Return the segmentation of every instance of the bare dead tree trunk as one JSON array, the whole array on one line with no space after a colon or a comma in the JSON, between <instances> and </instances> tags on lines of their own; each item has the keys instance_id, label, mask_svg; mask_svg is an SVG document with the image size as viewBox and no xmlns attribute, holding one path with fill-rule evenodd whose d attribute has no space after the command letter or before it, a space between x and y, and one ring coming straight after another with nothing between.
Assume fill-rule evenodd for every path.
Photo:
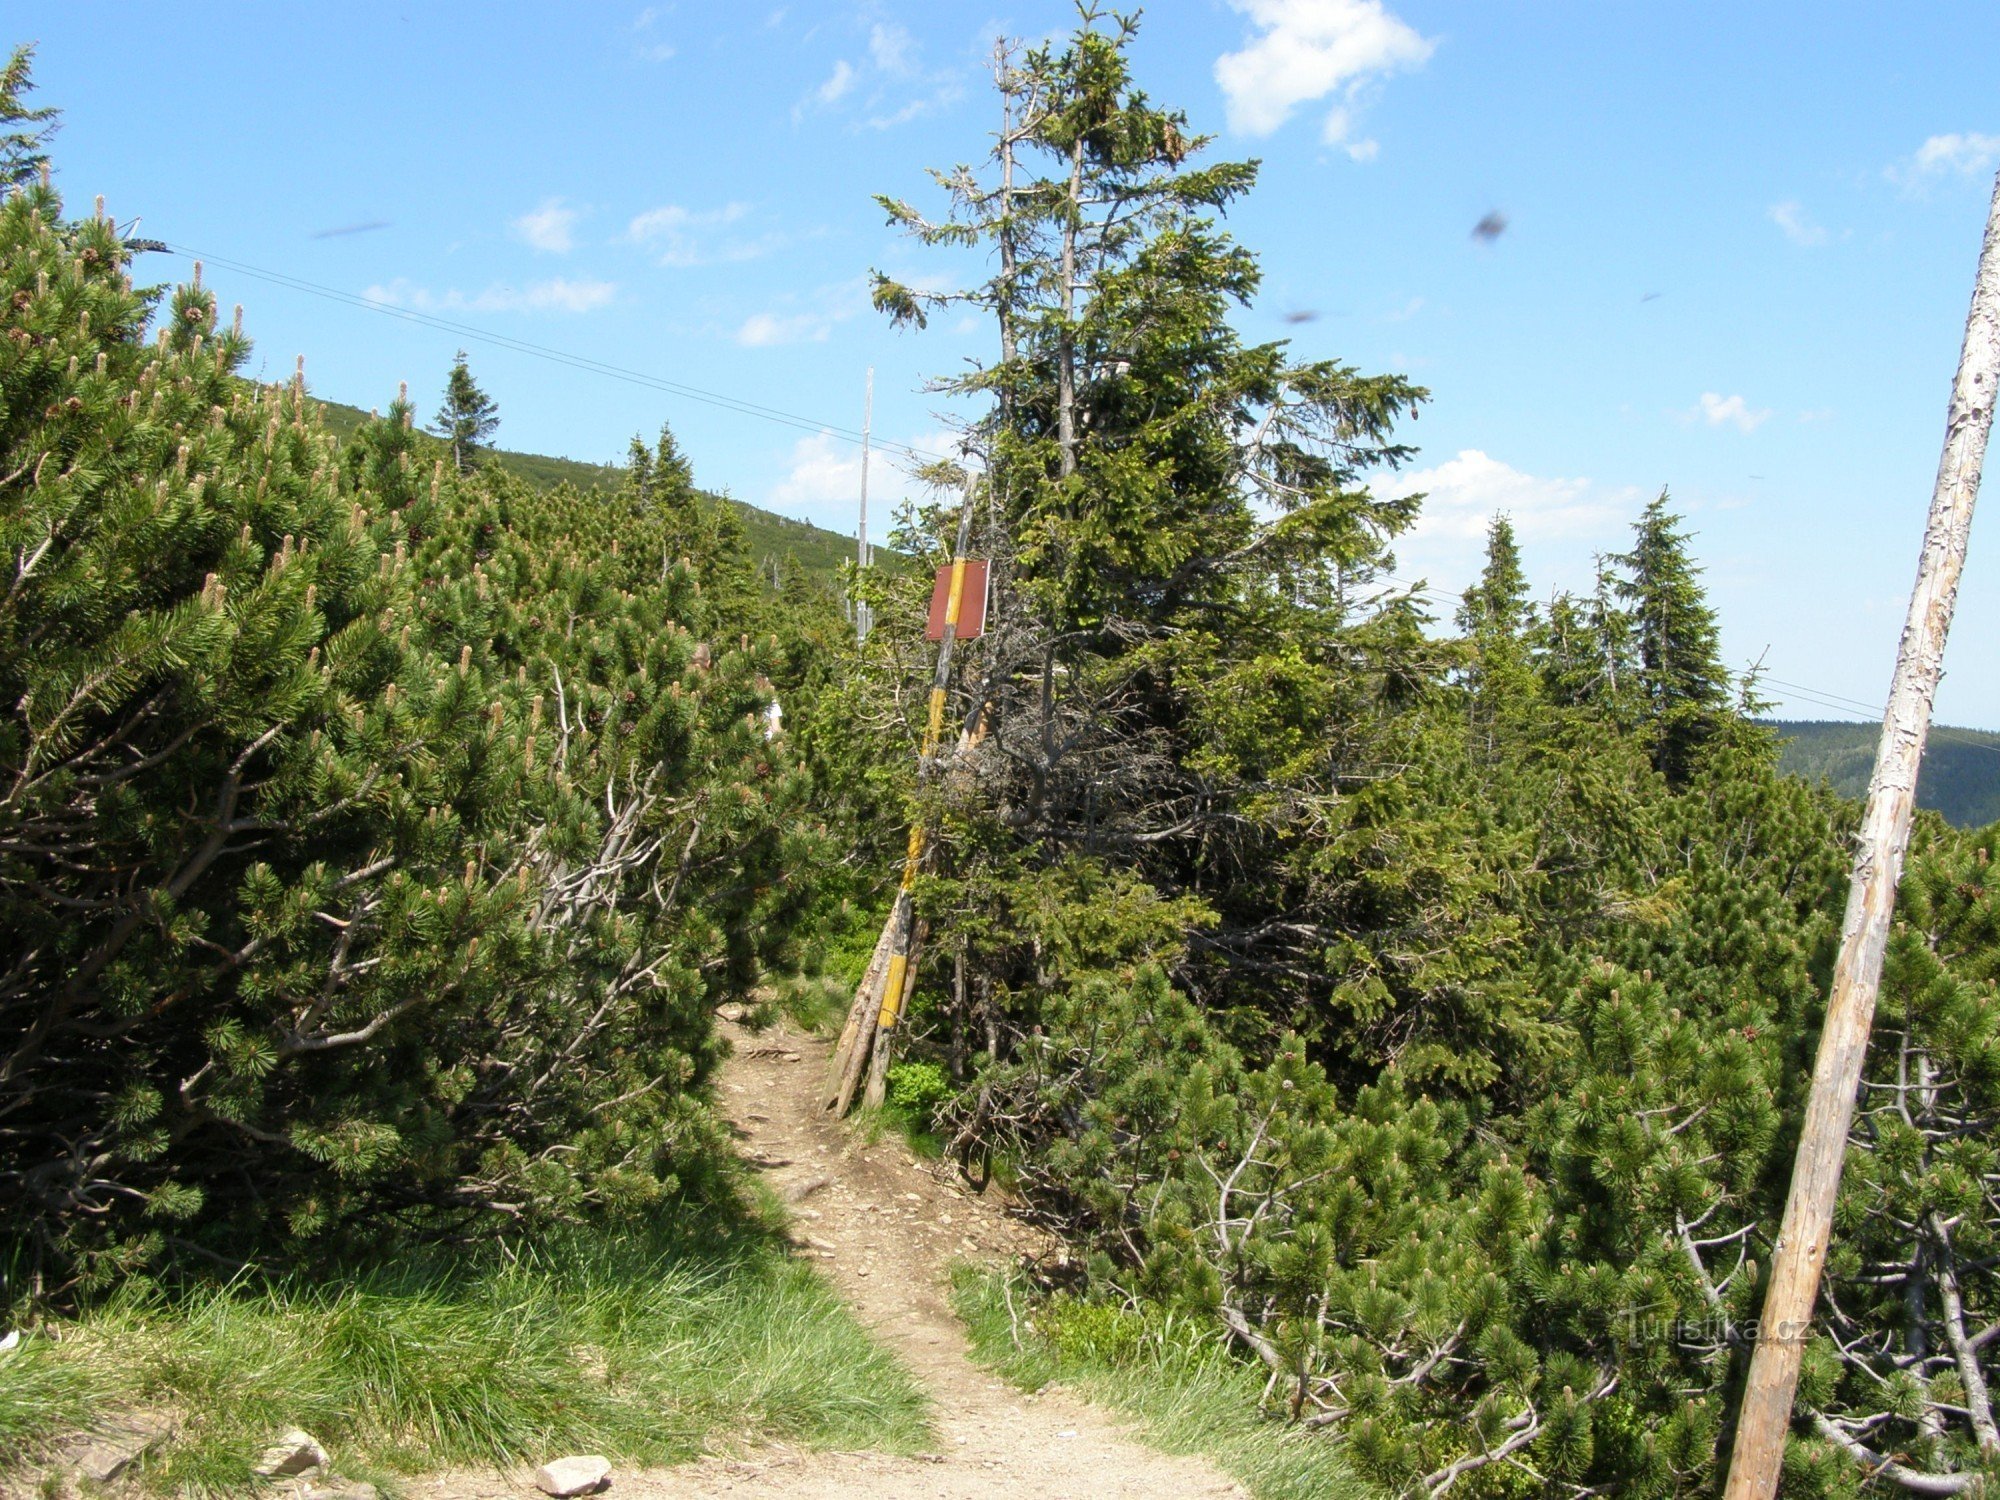
<instances>
[{"instance_id":1,"label":"bare dead tree trunk","mask_svg":"<svg viewBox=\"0 0 2000 1500\"><path fill-rule=\"evenodd\" d=\"M1807 1332L1816 1299L1913 813L1915 787L1967 544L2000 377L2000 177L1996 181L1959 366L1948 411L1946 436L1855 858L1843 934L1788 1199L1779 1232L1757 1345L1750 1362L1724 1500L1764 1500L1775 1495Z\"/></svg>"},{"instance_id":2,"label":"bare dead tree trunk","mask_svg":"<svg viewBox=\"0 0 2000 1500\"><path fill-rule=\"evenodd\" d=\"M1014 313L1018 268L1014 204L1014 181L1017 141L1013 90L1010 86L1009 47L1004 38L995 40L994 70L1003 105L1003 118L998 147L1000 170L998 243L1001 261L1001 281L997 307L1002 361L1010 366L1017 355ZM1002 386L1002 408L1011 405L1007 384ZM1023 114L1032 121L1034 103L1030 98Z\"/></svg>"},{"instance_id":3,"label":"bare dead tree trunk","mask_svg":"<svg viewBox=\"0 0 2000 1500\"><path fill-rule=\"evenodd\" d=\"M1082 216L1081 197L1084 144L1080 131L1071 150L1071 168L1065 201L1060 260L1060 325L1057 355L1058 434L1060 474L1067 481L1077 471L1076 391L1074 307L1078 268L1078 242Z\"/></svg>"}]
</instances>

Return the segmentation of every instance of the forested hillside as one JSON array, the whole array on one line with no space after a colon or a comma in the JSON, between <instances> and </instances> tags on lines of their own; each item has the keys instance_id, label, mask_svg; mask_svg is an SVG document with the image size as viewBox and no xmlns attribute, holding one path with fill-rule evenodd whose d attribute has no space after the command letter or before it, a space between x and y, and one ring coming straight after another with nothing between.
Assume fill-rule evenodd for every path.
<instances>
[{"instance_id":1,"label":"forested hillside","mask_svg":"<svg viewBox=\"0 0 2000 1500\"><path fill-rule=\"evenodd\" d=\"M1935 811L1954 827L1982 828L2000 819L2000 734L1951 726L1934 726L1925 750L1917 791L1918 806ZM1866 793L1880 730L1878 725L1823 720L1819 722L1777 722L1771 726L1782 739L1780 768L1810 780L1824 780L1843 796L1859 799Z\"/></svg>"},{"instance_id":2,"label":"forested hillside","mask_svg":"<svg viewBox=\"0 0 2000 1500\"><path fill-rule=\"evenodd\" d=\"M837 579L843 566L854 559L855 539L797 519L780 515L725 496L707 494L709 501L731 507L742 530L745 545L760 571L781 586L785 569L797 565L822 583ZM626 465L594 464L569 459L496 448L487 451L490 461L508 473L544 491L564 484L582 493L616 489L625 481ZM370 414L352 406L315 399L329 435L344 442L370 421ZM899 557L892 549L876 547L884 566L894 566ZM427 445L436 441L420 434L418 442Z\"/></svg>"},{"instance_id":3,"label":"forested hillside","mask_svg":"<svg viewBox=\"0 0 2000 1500\"><path fill-rule=\"evenodd\" d=\"M896 325L978 318L996 354L939 382L967 419L899 546L912 565L839 578L873 603L875 629L856 642L827 549L773 575L755 515L702 489L670 431L599 470L426 438L406 396L367 416L242 378L251 336L202 283L146 288L116 223L22 170L0 211L0 996L0 1312L35 1335L0 1367L0 1465L37 1460L108 1398L89 1371L145 1338L167 1350L113 1394L181 1411L194 1438L145 1482L185 1491L249 1486L253 1440L227 1426L286 1348L330 1429L388 1470L518 1460L555 1439L657 1460L771 1436L861 1447L921 1442L921 1400L772 1237L801 1201L748 1193L716 1084L729 1043L716 1021L847 999L849 1057L880 1064L892 1124L1064 1246L964 1282L966 1308L1004 1308L1004 1360L1122 1371L1163 1389L1197 1366L1233 1404L1222 1425L1280 1435L1360 1494L1497 1497L1716 1494L1782 1207L1845 898L1856 802L1785 767L1780 737L1724 668L1701 563L1669 493L1647 504L1589 592L1543 598L1510 520L1491 521L1482 573L1445 621L1395 571L1423 498L1390 495L1425 388L1242 333L1262 272L1226 217L1258 184L1132 76L1134 24L1090 15L1070 35L1000 54L997 143L932 203L881 198L888 222L974 280L874 278L874 306ZM1784 1474L1786 1496L1973 1492L2000 1468L2000 1002L2000 835L1922 817L1913 843ZM976 640L929 640L933 569L967 553L991 563L991 613ZM217 1342L248 1325L258 1346L211 1380ZM698 1271L656 1255L699 1234Z\"/></svg>"}]
</instances>

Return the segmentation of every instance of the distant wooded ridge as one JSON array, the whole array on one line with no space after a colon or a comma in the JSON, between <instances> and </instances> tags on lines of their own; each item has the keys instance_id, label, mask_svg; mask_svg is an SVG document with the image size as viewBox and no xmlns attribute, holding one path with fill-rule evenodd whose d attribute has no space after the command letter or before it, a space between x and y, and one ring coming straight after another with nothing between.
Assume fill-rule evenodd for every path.
<instances>
[{"instance_id":1,"label":"distant wooded ridge","mask_svg":"<svg viewBox=\"0 0 2000 1500\"><path fill-rule=\"evenodd\" d=\"M715 496L737 510L750 552L768 581L773 564L782 569L790 559L816 577L831 580L842 564L854 557L855 539L807 522L783 516L726 496ZM623 465L594 463L496 448L482 450L500 467L542 490L566 482L583 491L615 487L624 475ZM343 403L323 401L327 429L344 442L368 418L370 413ZM891 566L900 555L877 543L876 554Z\"/></svg>"},{"instance_id":2,"label":"distant wooded ridge","mask_svg":"<svg viewBox=\"0 0 2000 1500\"><path fill-rule=\"evenodd\" d=\"M1949 726L1935 726L1928 741L1917 788L1918 807L1934 810L1958 827L1981 828L2000 820L2000 733ZM1780 768L1813 781L1824 779L1841 794L1857 798L1865 796L1880 728L1878 724L1840 721L1771 721L1771 725L1784 739Z\"/></svg>"}]
</instances>

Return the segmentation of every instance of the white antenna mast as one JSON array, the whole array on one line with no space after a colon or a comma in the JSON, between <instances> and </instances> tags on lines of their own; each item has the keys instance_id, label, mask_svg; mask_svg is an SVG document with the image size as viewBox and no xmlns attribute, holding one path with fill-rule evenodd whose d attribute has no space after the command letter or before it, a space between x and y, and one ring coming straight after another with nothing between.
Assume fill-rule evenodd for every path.
<instances>
[{"instance_id":1,"label":"white antenna mast","mask_svg":"<svg viewBox=\"0 0 2000 1500\"><path fill-rule=\"evenodd\" d=\"M864 403L864 419L862 431L859 518L857 541L857 563L862 570L872 564L872 554L868 538L868 513L867 506L872 410L873 371L871 365L867 370ZM867 637L871 623L869 606L864 602L857 601L855 612L857 639L864 642Z\"/></svg>"}]
</instances>

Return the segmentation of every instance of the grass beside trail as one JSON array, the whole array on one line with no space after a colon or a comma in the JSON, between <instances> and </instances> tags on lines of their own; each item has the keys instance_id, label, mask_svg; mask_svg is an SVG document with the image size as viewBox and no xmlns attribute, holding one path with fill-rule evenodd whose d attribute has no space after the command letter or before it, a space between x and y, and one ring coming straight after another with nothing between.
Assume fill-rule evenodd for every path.
<instances>
[{"instance_id":1,"label":"grass beside trail","mask_svg":"<svg viewBox=\"0 0 2000 1500\"><path fill-rule=\"evenodd\" d=\"M1258 1406L1263 1380L1187 1319L1167 1315L1149 1320L1116 1308L1062 1297L1032 1303L1007 1272L961 1267L955 1277L954 1302L968 1326L977 1358L1014 1383L1031 1391L1057 1382L1089 1399L1135 1417L1143 1440L1167 1453L1204 1456L1246 1486L1258 1500L1379 1500L1380 1492L1356 1475L1328 1440L1260 1416Z\"/></svg>"},{"instance_id":2,"label":"grass beside trail","mask_svg":"<svg viewBox=\"0 0 2000 1500\"><path fill-rule=\"evenodd\" d=\"M541 1461L563 1453L598 1452L623 1465L673 1462L770 1438L810 1447L919 1451L930 1438L927 1398L899 1363L872 1343L822 1280L763 1240L745 1246L740 1228L723 1247L577 1237L508 1264L489 1254L477 1268L400 1265L345 1279L330 1276L178 1292L128 1291L28 1337L0 1359L0 1476L31 1463L50 1442L121 1406L172 1412L181 1435L148 1463L146 1486L162 1493L242 1491L261 1448L287 1426L305 1427L327 1446L340 1473L379 1480L440 1467Z\"/></svg>"}]
</instances>

